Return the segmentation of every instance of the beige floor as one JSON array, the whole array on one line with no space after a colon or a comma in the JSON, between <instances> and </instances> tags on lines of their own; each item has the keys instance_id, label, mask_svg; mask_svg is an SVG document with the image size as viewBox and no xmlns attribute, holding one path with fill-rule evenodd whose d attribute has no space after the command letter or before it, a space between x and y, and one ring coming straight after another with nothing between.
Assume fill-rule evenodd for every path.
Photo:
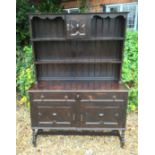
<instances>
[{"instance_id":1,"label":"beige floor","mask_svg":"<svg viewBox=\"0 0 155 155\"><path fill-rule=\"evenodd\" d=\"M38 136L37 141L37 146L38 147L34 148L31 143L31 138L32 130L31 132L30 122L29 111L22 107L23 108L17 108L17 146L16 151L17 149L17 155L137 155L137 113L132 113L128 114L127 128L126 135L126 145L124 149L120 148L120 145L118 137L104 136Z\"/></svg>"}]
</instances>

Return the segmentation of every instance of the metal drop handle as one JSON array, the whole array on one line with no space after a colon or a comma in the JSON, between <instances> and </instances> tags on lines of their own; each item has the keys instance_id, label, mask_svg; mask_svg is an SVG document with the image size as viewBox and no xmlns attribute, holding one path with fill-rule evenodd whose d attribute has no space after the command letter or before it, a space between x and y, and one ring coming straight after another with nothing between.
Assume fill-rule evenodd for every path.
<instances>
[{"instance_id":1,"label":"metal drop handle","mask_svg":"<svg viewBox=\"0 0 155 155\"><path fill-rule=\"evenodd\" d=\"M41 95L41 99L43 99L45 97L42 93Z\"/></svg>"},{"instance_id":2,"label":"metal drop handle","mask_svg":"<svg viewBox=\"0 0 155 155\"><path fill-rule=\"evenodd\" d=\"M114 95L113 97L114 101L116 99L116 95Z\"/></svg>"},{"instance_id":3,"label":"metal drop handle","mask_svg":"<svg viewBox=\"0 0 155 155\"><path fill-rule=\"evenodd\" d=\"M80 95L78 93L76 96L76 99L80 100L78 99L80 99Z\"/></svg>"},{"instance_id":4,"label":"metal drop handle","mask_svg":"<svg viewBox=\"0 0 155 155\"><path fill-rule=\"evenodd\" d=\"M68 95L66 95L63 97L67 100L68 99Z\"/></svg>"},{"instance_id":5,"label":"metal drop handle","mask_svg":"<svg viewBox=\"0 0 155 155\"><path fill-rule=\"evenodd\" d=\"M52 113L52 116L57 116L57 113L53 112L55 113Z\"/></svg>"},{"instance_id":6,"label":"metal drop handle","mask_svg":"<svg viewBox=\"0 0 155 155\"><path fill-rule=\"evenodd\" d=\"M40 112L37 113L39 114L37 115L42 116L42 113Z\"/></svg>"},{"instance_id":7,"label":"metal drop handle","mask_svg":"<svg viewBox=\"0 0 155 155\"><path fill-rule=\"evenodd\" d=\"M78 98L80 98L80 95L78 94L75 96Z\"/></svg>"},{"instance_id":8,"label":"metal drop handle","mask_svg":"<svg viewBox=\"0 0 155 155\"><path fill-rule=\"evenodd\" d=\"M99 113L98 116L103 117L104 115L104 113Z\"/></svg>"}]
</instances>

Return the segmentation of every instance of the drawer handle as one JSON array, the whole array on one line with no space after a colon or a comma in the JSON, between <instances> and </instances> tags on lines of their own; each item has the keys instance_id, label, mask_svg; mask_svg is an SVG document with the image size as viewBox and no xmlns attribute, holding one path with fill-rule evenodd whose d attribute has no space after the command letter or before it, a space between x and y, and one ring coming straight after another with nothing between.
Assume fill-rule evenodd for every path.
<instances>
[{"instance_id":1,"label":"drawer handle","mask_svg":"<svg viewBox=\"0 0 155 155\"><path fill-rule=\"evenodd\" d=\"M80 95L78 93L76 96L76 99L80 99Z\"/></svg>"},{"instance_id":2,"label":"drawer handle","mask_svg":"<svg viewBox=\"0 0 155 155\"><path fill-rule=\"evenodd\" d=\"M89 100L91 101L93 98L91 95L88 95Z\"/></svg>"},{"instance_id":3,"label":"drawer handle","mask_svg":"<svg viewBox=\"0 0 155 155\"><path fill-rule=\"evenodd\" d=\"M103 117L104 115L104 113L99 113L98 115L99 117Z\"/></svg>"},{"instance_id":4,"label":"drawer handle","mask_svg":"<svg viewBox=\"0 0 155 155\"><path fill-rule=\"evenodd\" d=\"M57 116L57 113L52 113L52 116Z\"/></svg>"},{"instance_id":5,"label":"drawer handle","mask_svg":"<svg viewBox=\"0 0 155 155\"><path fill-rule=\"evenodd\" d=\"M115 116L118 117L119 115L119 113L115 113Z\"/></svg>"},{"instance_id":6,"label":"drawer handle","mask_svg":"<svg viewBox=\"0 0 155 155\"><path fill-rule=\"evenodd\" d=\"M63 97L67 100L68 99L68 95L66 95Z\"/></svg>"},{"instance_id":7,"label":"drawer handle","mask_svg":"<svg viewBox=\"0 0 155 155\"><path fill-rule=\"evenodd\" d=\"M113 97L114 101L116 98L115 94Z\"/></svg>"},{"instance_id":8,"label":"drawer handle","mask_svg":"<svg viewBox=\"0 0 155 155\"><path fill-rule=\"evenodd\" d=\"M37 115L42 116L42 113L40 112L37 113L39 114Z\"/></svg>"},{"instance_id":9,"label":"drawer handle","mask_svg":"<svg viewBox=\"0 0 155 155\"><path fill-rule=\"evenodd\" d=\"M42 99L45 97L42 93L41 98Z\"/></svg>"}]
</instances>

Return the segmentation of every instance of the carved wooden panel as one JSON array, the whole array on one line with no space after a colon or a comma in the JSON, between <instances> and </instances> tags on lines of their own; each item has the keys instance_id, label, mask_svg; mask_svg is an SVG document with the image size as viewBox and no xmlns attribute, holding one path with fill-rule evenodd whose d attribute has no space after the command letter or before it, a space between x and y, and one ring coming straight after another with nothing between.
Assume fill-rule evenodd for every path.
<instances>
[{"instance_id":1,"label":"carved wooden panel","mask_svg":"<svg viewBox=\"0 0 155 155\"><path fill-rule=\"evenodd\" d=\"M87 38L89 35L90 31L89 26L90 28L90 23L89 25L90 20L89 20L88 16L74 15L68 15L66 18L67 22L66 20L67 24L67 38L71 38L75 39L80 38Z\"/></svg>"}]
</instances>

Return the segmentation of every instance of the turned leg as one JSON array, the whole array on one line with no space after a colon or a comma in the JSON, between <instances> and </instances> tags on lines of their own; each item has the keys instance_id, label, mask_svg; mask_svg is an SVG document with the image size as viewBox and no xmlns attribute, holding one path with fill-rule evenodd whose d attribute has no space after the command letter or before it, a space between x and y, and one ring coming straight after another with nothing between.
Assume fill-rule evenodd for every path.
<instances>
[{"instance_id":1,"label":"turned leg","mask_svg":"<svg viewBox=\"0 0 155 155\"><path fill-rule=\"evenodd\" d=\"M121 147L123 148L125 144L125 130L121 130L119 131L120 139Z\"/></svg>"},{"instance_id":2,"label":"turned leg","mask_svg":"<svg viewBox=\"0 0 155 155\"><path fill-rule=\"evenodd\" d=\"M38 129L33 129L32 138L32 143L35 148L36 146L36 141L37 137Z\"/></svg>"}]
</instances>

